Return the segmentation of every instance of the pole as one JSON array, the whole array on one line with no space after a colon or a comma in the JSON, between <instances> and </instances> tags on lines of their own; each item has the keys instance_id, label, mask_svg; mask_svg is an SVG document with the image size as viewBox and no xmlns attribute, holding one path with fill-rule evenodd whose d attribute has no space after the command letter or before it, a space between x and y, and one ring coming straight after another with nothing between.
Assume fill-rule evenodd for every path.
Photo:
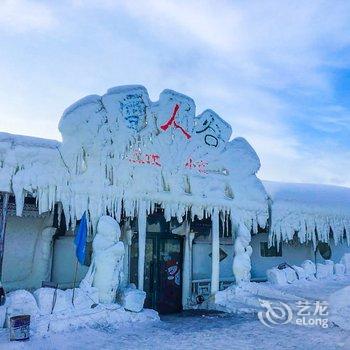
<instances>
[{"instance_id":1,"label":"pole","mask_svg":"<svg viewBox=\"0 0 350 350\"><path fill-rule=\"evenodd\" d=\"M220 259L220 248L219 225L219 212L217 208L214 208L211 218L212 222L212 231L211 229L212 235L212 264L211 287L211 294L213 295L219 291L219 285L220 265L219 267Z\"/></svg>"},{"instance_id":2,"label":"pole","mask_svg":"<svg viewBox=\"0 0 350 350\"><path fill-rule=\"evenodd\" d=\"M139 206L138 215L138 289L143 291L144 289L144 278L145 258L146 237L147 223L147 217L146 206L144 202L141 202Z\"/></svg>"},{"instance_id":3,"label":"pole","mask_svg":"<svg viewBox=\"0 0 350 350\"><path fill-rule=\"evenodd\" d=\"M76 263L74 277L73 286L72 299L72 303L74 307L75 288L77 276L78 266L78 259L76 259Z\"/></svg>"},{"instance_id":4,"label":"pole","mask_svg":"<svg viewBox=\"0 0 350 350\"><path fill-rule=\"evenodd\" d=\"M9 198L9 193L4 193L2 196L2 208L0 218L0 283L2 280L2 271L3 263L4 249L5 235L7 219L7 215Z\"/></svg>"}]
</instances>

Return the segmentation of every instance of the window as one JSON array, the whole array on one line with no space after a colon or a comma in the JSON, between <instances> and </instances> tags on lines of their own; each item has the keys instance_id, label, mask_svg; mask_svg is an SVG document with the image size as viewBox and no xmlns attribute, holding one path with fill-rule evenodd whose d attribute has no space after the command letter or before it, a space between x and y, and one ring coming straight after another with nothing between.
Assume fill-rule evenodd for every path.
<instances>
[{"instance_id":1,"label":"window","mask_svg":"<svg viewBox=\"0 0 350 350\"><path fill-rule=\"evenodd\" d=\"M281 257L282 255L282 244L280 244L278 251L276 246L268 247L268 242L260 242L260 253L262 257Z\"/></svg>"}]
</instances>

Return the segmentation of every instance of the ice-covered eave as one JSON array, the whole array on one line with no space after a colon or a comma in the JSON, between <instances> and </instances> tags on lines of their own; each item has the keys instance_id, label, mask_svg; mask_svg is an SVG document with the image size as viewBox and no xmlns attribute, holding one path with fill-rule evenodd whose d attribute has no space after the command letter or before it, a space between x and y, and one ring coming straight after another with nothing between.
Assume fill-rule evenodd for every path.
<instances>
[{"instance_id":1,"label":"ice-covered eave","mask_svg":"<svg viewBox=\"0 0 350 350\"><path fill-rule=\"evenodd\" d=\"M350 246L350 211L345 207L338 207L328 208L320 206L312 206L299 203L284 202L278 201L271 204L271 223L269 239L271 245L277 245L282 241L287 242L293 239L295 233L301 243L312 242L315 248L318 241L329 242L332 238L335 244L346 242Z\"/></svg>"},{"instance_id":2,"label":"ice-covered eave","mask_svg":"<svg viewBox=\"0 0 350 350\"><path fill-rule=\"evenodd\" d=\"M318 241L327 242L332 238L335 244L345 241L350 246L350 188L338 186L315 184L274 182L270 181L263 181L264 186L271 199L270 202L270 244L278 244L282 241L288 242L297 234L298 238L301 243L312 242L315 248Z\"/></svg>"}]
</instances>

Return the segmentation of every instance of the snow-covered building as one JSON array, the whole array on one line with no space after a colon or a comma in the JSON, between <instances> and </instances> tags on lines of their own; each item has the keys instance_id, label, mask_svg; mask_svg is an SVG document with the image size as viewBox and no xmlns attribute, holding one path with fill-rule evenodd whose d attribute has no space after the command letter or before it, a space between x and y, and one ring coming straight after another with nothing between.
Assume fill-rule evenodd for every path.
<instances>
[{"instance_id":1,"label":"snow-covered building","mask_svg":"<svg viewBox=\"0 0 350 350\"><path fill-rule=\"evenodd\" d=\"M63 142L0 133L0 262L3 254L1 280L6 290L24 288L33 290L41 286L42 281L53 281L63 288L73 287L75 261L74 230L83 214L87 214L89 230L86 262L78 268L78 282L87 274L93 252L92 243L100 216L109 215L118 221L125 250L122 286L134 283L147 293L146 305L162 312L173 312L193 306L231 284L249 280L265 280L267 269L281 262L292 264L308 259L320 258L317 248L320 241L329 244L332 254L337 257L350 250L350 189L330 186L286 184L262 182L255 176L260 167L259 157L244 138L231 138L231 127L214 112L207 110L196 116L194 100L171 90L163 90L157 102L150 101L147 91L143 86L125 86L110 89L104 96L91 95L78 101L67 109L60 120L59 128Z\"/></svg>"}]
</instances>

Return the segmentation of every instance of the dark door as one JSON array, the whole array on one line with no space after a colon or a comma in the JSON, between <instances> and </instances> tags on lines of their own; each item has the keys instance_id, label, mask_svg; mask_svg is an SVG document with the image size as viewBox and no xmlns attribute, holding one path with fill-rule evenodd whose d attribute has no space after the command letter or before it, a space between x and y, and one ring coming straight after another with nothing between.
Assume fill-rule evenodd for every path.
<instances>
[{"instance_id":1,"label":"dark door","mask_svg":"<svg viewBox=\"0 0 350 350\"><path fill-rule=\"evenodd\" d=\"M145 303L145 307L154 309L163 314L178 312L182 310L182 238L175 235L161 232L157 233L148 232L146 239L145 264L144 289L147 294ZM138 242L135 236L131 247L130 264L130 280L137 285L137 276Z\"/></svg>"},{"instance_id":2,"label":"dark door","mask_svg":"<svg viewBox=\"0 0 350 350\"><path fill-rule=\"evenodd\" d=\"M181 240L177 238L170 238L160 237L158 241L158 263L157 261L158 269L158 295L156 303L156 309L161 313L172 313L181 311L182 305L182 271Z\"/></svg>"}]
</instances>

